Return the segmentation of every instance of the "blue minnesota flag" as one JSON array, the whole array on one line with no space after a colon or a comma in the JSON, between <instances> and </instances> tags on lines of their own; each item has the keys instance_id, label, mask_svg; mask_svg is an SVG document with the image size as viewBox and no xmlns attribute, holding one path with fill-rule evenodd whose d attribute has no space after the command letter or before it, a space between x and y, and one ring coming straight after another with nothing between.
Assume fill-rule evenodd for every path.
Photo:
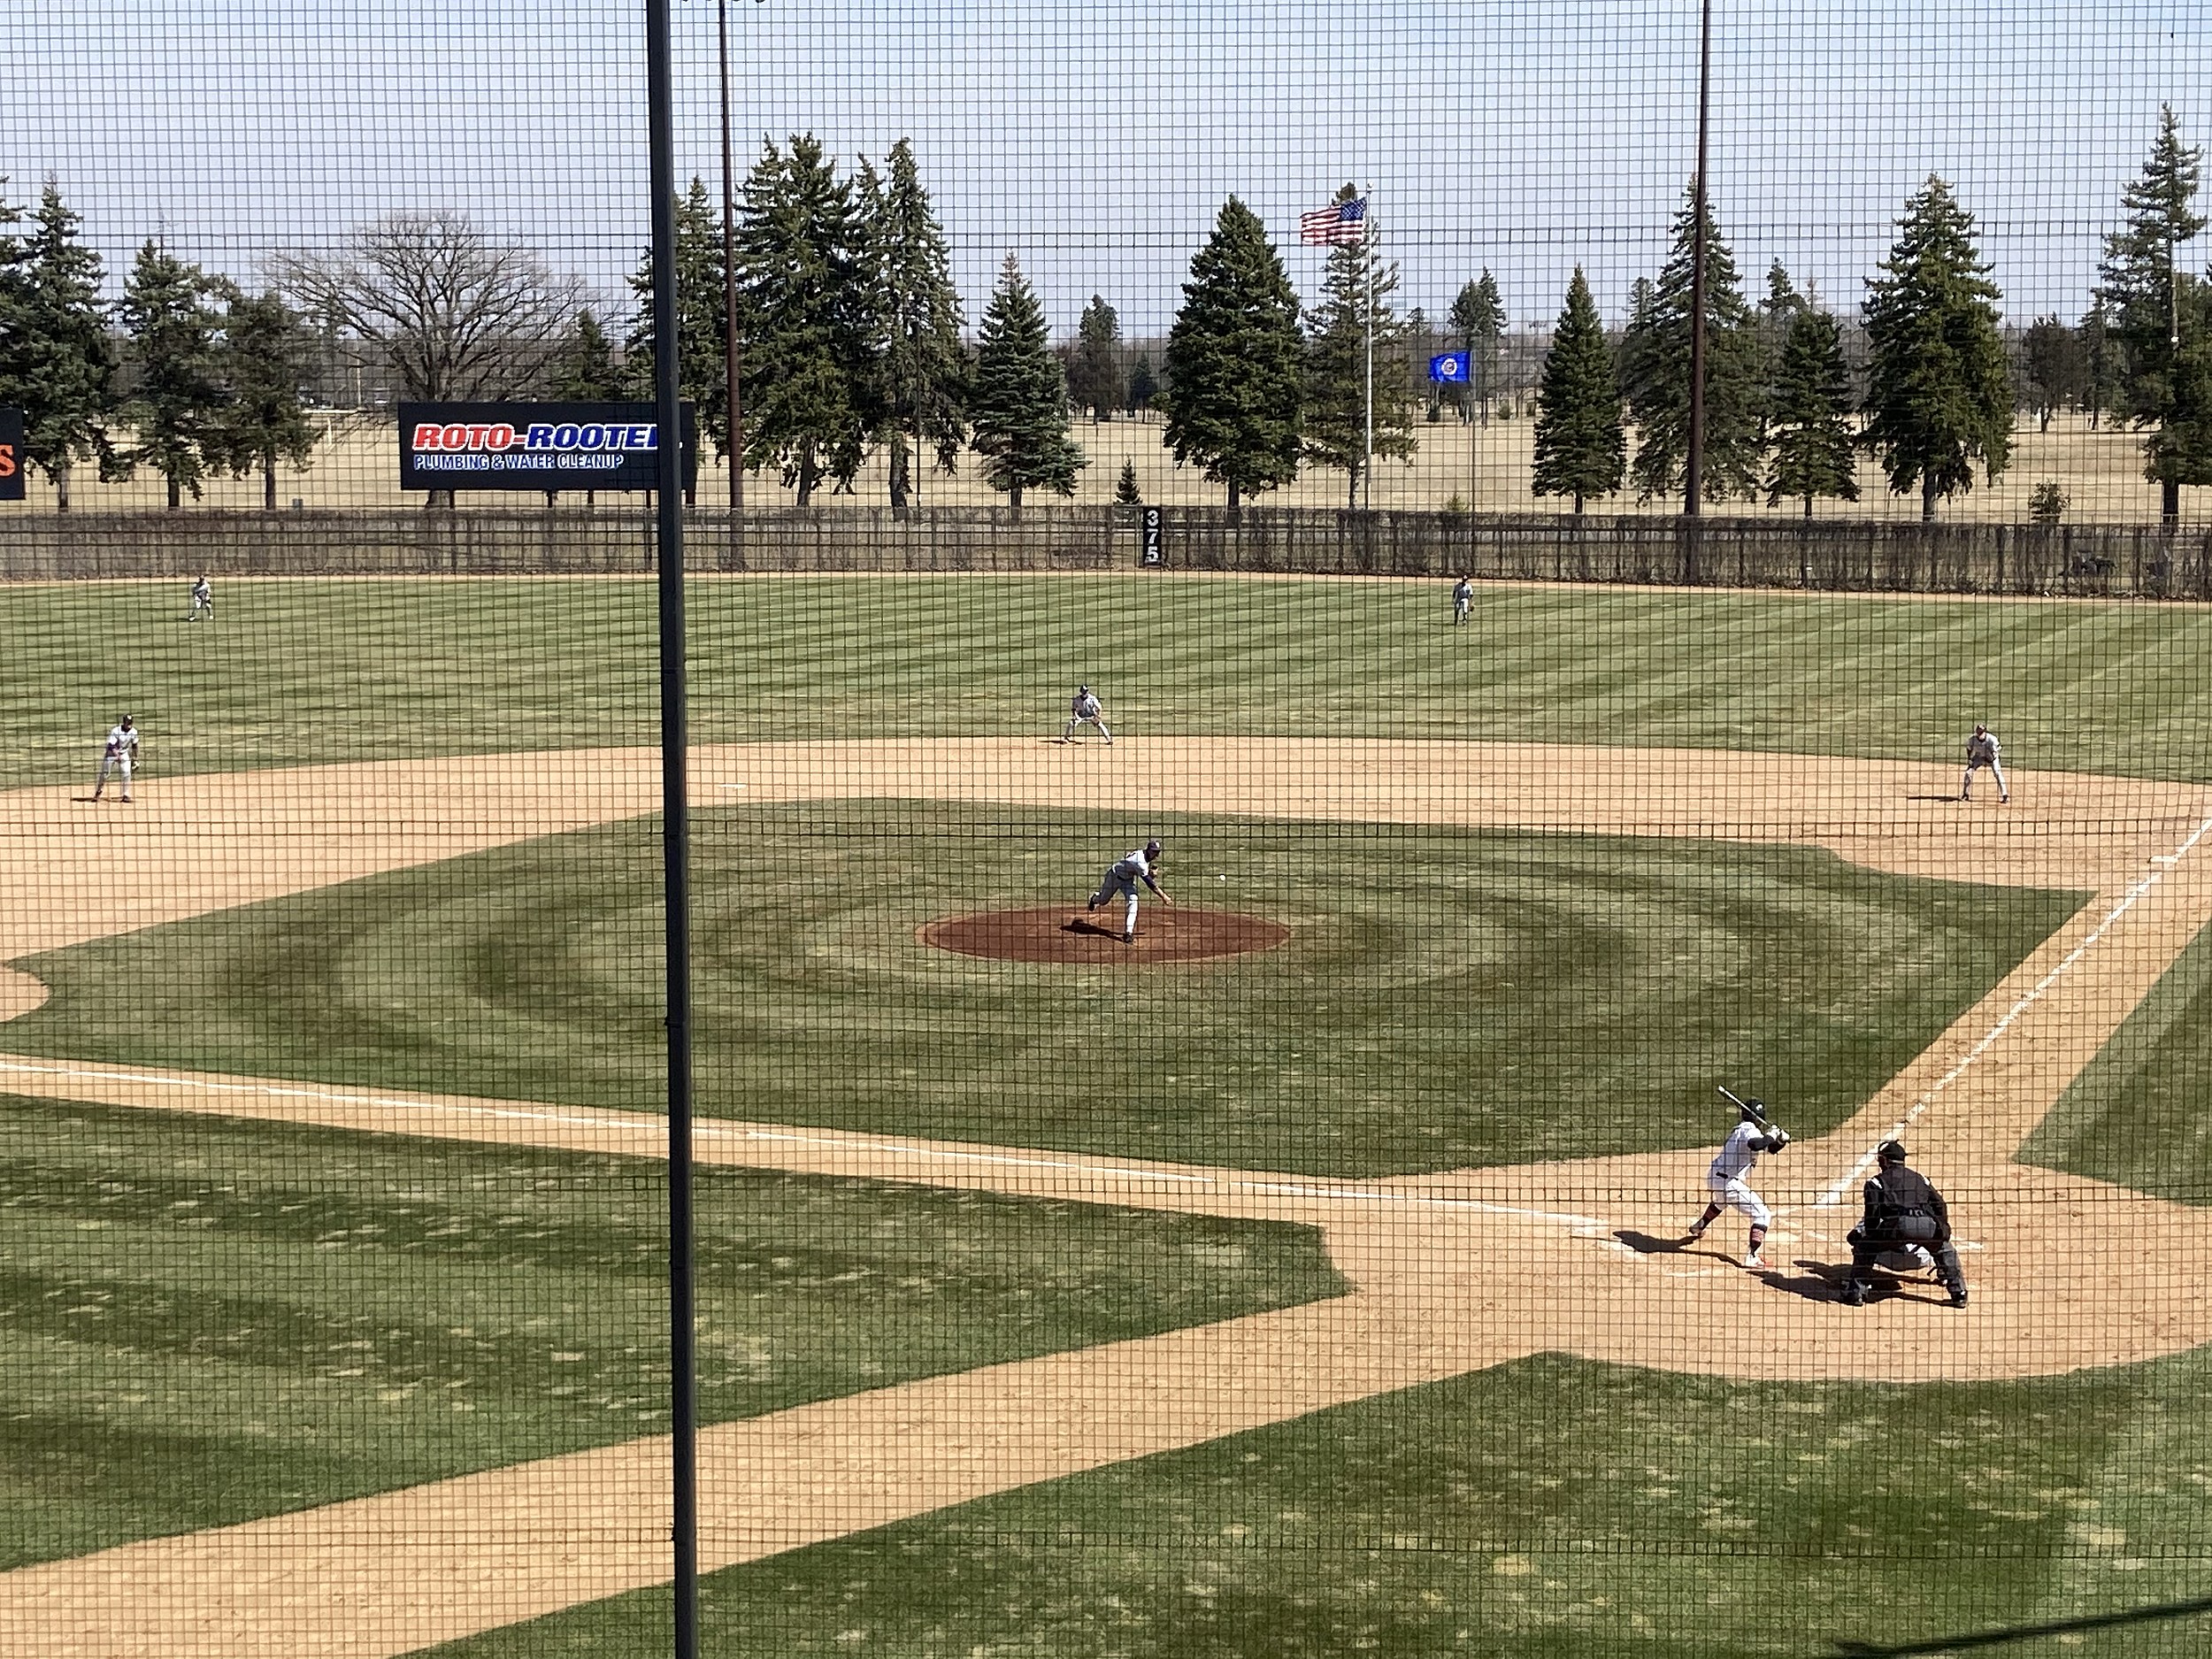
<instances>
[{"instance_id":1,"label":"blue minnesota flag","mask_svg":"<svg viewBox=\"0 0 2212 1659\"><path fill-rule=\"evenodd\" d=\"M1429 378L1432 382L1466 384L1470 380L1470 361L1466 353L1448 353L1431 357L1429 367Z\"/></svg>"}]
</instances>

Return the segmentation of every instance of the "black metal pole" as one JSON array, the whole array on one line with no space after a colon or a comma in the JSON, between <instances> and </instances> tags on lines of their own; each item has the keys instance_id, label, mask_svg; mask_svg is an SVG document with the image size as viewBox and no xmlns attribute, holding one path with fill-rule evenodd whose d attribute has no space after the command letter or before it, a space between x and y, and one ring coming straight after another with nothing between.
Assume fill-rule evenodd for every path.
<instances>
[{"instance_id":1,"label":"black metal pole","mask_svg":"<svg viewBox=\"0 0 2212 1659\"><path fill-rule=\"evenodd\" d=\"M667 1064L673 1630L675 1659L695 1659L698 1652L696 1424L694 1296L687 741L681 442L670 0L646 0L653 273L652 294L657 451L657 537L663 791Z\"/></svg>"},{"instance_id":2,"label":"black metal pole","mask_svg":"<svg viewBox=\"0 0 2212 1659\"><path fill-rule=\"evenodd\" d=\"M1711 0L1701 0L1695 173L1694 180L1694 260L1690 299L1691 318L1688 428L1686 447L1685 514L1694 518L1701 513L1705 426L1706 275L1709 235L1708 165L1710 71Z\"/></svg>"},{"instance_id":3,"label":"black metal pole","mask_svg":"<svg viewBox=\"0 0 2212 1659\"><path fill-rule=\"evenodd\" d=\"M743 432L738 332L735 297L733 158L732 139L727 0L718 0L718 35L720 109L722 186L723 297L725 318L726 387L728 433L729 501L732 516L732 568L745 567L742 477Z\"/></svg>"}]
</instances>

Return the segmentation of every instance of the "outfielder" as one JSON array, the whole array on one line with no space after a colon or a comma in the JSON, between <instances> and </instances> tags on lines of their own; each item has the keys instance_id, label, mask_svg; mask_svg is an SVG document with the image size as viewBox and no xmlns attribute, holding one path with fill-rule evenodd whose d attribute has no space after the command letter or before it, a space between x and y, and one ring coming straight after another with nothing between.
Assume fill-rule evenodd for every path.
<instances>
[{"instance_id":1,"label":"outfielder","mask_svg":"<svg viewBox=\"0 0 2212 1659\"><path fill-rule=\"evenodd\" d=\"M1073 742L1079 727L1085 723L1094 725L1109 747L1113 743L1112 734L1103 720L1102 705L1088 686L1081 685L1071 703L1071 715L1065 725L1061 741Z\"/></svg>"},{"instance_id":2,"label":"outfielder","mask_svg":"<svg viewBox=\"0 0 2212 1659\"><path fill-rule=\"evenodd\" d=\"M120 798L124 803L132 803L131 780L140 745L140 737L130 714L125 713L107 734L92 800L99 801L111 771L119 772Z\"/></svg>"},{"instance_id":3,"label":"outfielder","mask_svg":"<svg viewBox=\"0 0 2212 1659\"><path fill-rule=\"evenodd\" d=\"M1160 843L1156 838L1122 857L1107 870L1097 890L1089 899L1087 909L1094 912L1118 894L1126 899L1122 941L1125 944L1133 942L1139 906L1137 885L1140 881L1164 903L1171 907L1174 902L1157 883L1155 872L1164 856Z\"/></svg>"},{"instance_id":4,"label":"outfielder","mask_svg":"<svg viewBox=\"0 0 2212 1659\"><path fill-rule=\"evenodd\" d=\"M1999 739L1983 725L1978 723L1965 745L1965 762L1960 800L1970 801L1971 782L1975 772L1985 766L1993 772L2000 794L2000 803L2008 803L2008 789L2001 760Z\"/></svg>"},{"instance_id":5,"label":"outfielder","mask_svg":"<svg viewBox=\"0 0 2212 1659\"><path fill-rule=\"evenodd\" d=\"M1765 1266L1760 1251L1772 1221L1771 1210L1745 1180L1761 1153L1780 1153L1791 1141L1786 1131L1768 1120L1761 1101L1738 1101L1740 1119L1709 1166L1705 1185L1713 1195L1701 1217L1688 1228L1685 1242L1698 1240L1728 1206L1742 1211L1751 1224L1743 1265L1755 1270Z\"/></svg>"},{"instance_id":6,"label":"outfielder","mask_svg":"<svg viewBox=\"0 0 2212 1659\"><path fill-rule=\"evenodd\" d=\"M1463 575L1452 590L1455 626L1464 624L1469 618L1473 594L1471 577Z\"/></svg>"},{"instance_id":7,"label":"outfielder","mask_svg":"<svg viewBox=\"0 0 2212 1659\"><path fill-rule=\"evenodd\" d=\"M191 607L187 621L196 621L204 618L211 622L214 615L211 586L207 576L202 573L191 588Z\"/></svg>"}]
</instances>

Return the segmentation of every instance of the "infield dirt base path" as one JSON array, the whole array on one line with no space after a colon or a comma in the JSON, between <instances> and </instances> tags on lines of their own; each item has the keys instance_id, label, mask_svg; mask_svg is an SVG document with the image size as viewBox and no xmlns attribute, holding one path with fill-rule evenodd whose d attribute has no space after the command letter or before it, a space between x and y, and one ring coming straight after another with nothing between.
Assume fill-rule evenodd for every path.
<instances>
[{"instance_id":1,"label":"infield dirt base path","mask_svg":"<svg viewBox=\"0 0 2212 1659\"><path fill-rule=\"evenodd\" d=\"M1539 828L1816 844L1873 870L2093 890L2086 906L1838 1132L1762 1166L1760 1186L1781 1214L1763 1273L1735 1263L1736 1217L1694 1251L1671 1246L1702 1201L1701 1150L1354 1182L724 1121L701 1125L701 1160L1299 1222L1318 1227L1352 1294L1323 1303L885 1389L710 1429L702 1439L703 1565L751 1560L978 1497L1552 1349L1646 1366L1752 1378L1912 1381L2032 1375L2139 1360L2212 1340L2212 1217L2117 1187L2012 1163L2014 1150L2212 913L2206 789L2160 782L2021 773L2010 805L1955 803L1952 768L1697 751L1323 741L1157 739L1087 749L1012 739L701 749L692 767L697 804L862 797L975 800L1086 809ZM52 1655L391 1655L667 1578L666 1444L646 1440L0 1575L0 1651ZM59 790L0 795L0 959L657 808L659 764L653 751L605 751L203 777L147 784L134 808L81 805ZM0 1092L452 1138L659 1156L664 1125L635 1114L0 1056ZM1830 1294L1867 1148L1899 1124L1961 1216L1974 1305L1956 1315L1924 1290L1854 1313ZM43 990L17 973L0 979L19 1012Z\"/></svg>"}]
</instances>

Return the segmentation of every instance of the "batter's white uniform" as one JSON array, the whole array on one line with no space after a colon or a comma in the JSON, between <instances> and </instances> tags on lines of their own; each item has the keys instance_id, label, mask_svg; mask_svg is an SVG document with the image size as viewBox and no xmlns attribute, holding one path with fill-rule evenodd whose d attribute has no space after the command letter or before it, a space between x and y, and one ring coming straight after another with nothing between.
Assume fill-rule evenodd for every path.
<instances>
[{"instance_id":1,"label":"batter's white uniform","mask_svg":"<svg viewBox=\"0 0 2212 1659\"><path fill-rule=\"evenodd\" d=\"M111 772L119 772L121 799L126 803L131 802L131 780L140 740L139 734L133 726L126 721L111 727L106 738L93 797L98 800Z\"/></svg>"},{"instance_id":2,"label":"batter's white uniform","mask_svg":"<svg viewBox=\"0 0 2212 1659\"><path fill-rule=\"evenodd\" d=\"M1732 1207L1742 1212L1755 1228L1764 1229L1772 1223L1771 1210L1747 1185L1745 1179L1756 1164L1758 1152L1751 1143L1766 1139L1769 1132L1759 1125L1747 1120L1738 1125L1710 1163L1705 1182L1716 1203Z\"/></svg>"},{"instance_id":3,"label":"batter's white uniform","mask_svg":"<svg viewBox=\"0 0 2212 1659\"><path fill-rule=\"evenodd\" d=\"M1985 766L1993 772L2000 794L2001 803L2008 801L2008 789L2000 757L2000 743L1995 734L1978 726L1967 741L1961 794L1961 800L1970 799L1972 777L1976 771Z\"/></svg>"},{"instance_id":4,"label":"batter's white uniform","mask_svg":"<svg viewBox=\"0 0 2212 1659\"><path fill-rule=\"evenodd\" d=\"M1140 881L1164 898L1157 884L1145 849L1135 849L1107 869L1097 891L1088 902L1088 908L1095 910L1118 894L1126 900L1123 932L1125 940L1134 935L1139 907L1137 886Z\"/></svg>"},{"instance_id":5,"label":"batter's white uniform","mask_svg":"<svg viewBox=\"0 0 2212 1659\"><path fill-rule=\"evenodd\" d=\"M1071 703L1071 716L1064 729L1063 741L1068 742L1073 741L1079 726L1086 723L1094 725L1109 747L1114 740L1102 718L1102 707L1098 698L1087 687L1083 687Z\"/></svg>"}]
</instances>

